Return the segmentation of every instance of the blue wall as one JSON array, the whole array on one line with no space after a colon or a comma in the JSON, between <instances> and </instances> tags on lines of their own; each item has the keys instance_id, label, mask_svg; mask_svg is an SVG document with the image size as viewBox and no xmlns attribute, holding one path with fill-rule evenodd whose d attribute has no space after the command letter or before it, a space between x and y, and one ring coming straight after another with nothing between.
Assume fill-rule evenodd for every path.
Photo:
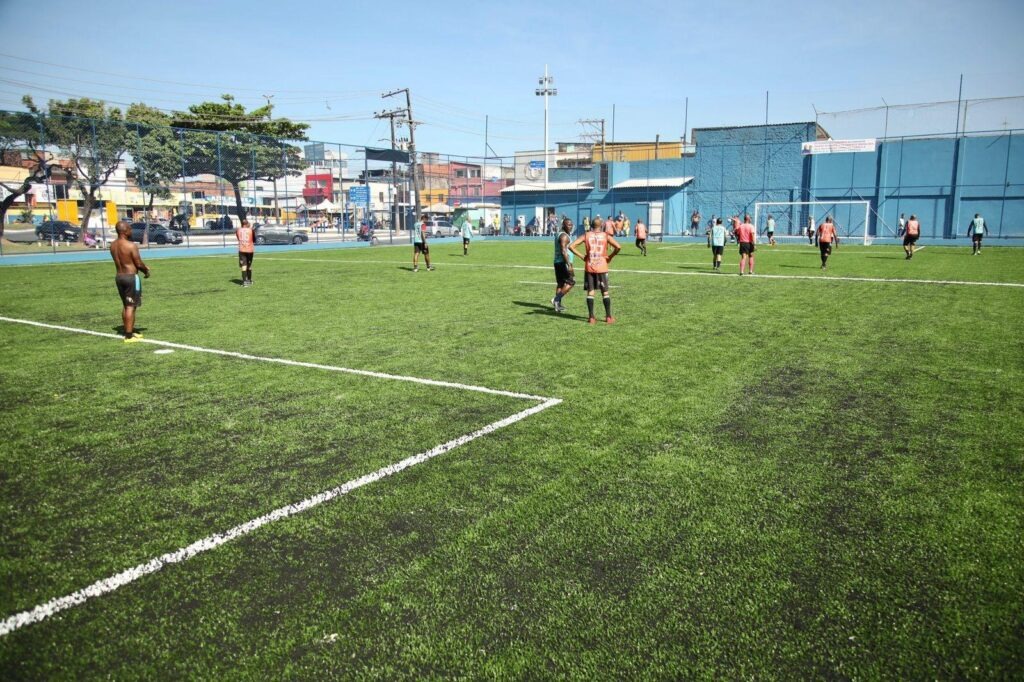
<instances>
[{"instance_id":1,"label":"blue wall","mask_svg":"<svg viewBox=\"0 0 1024 682\"><path fill-rule=\"evenodd\" d=\"M982 213L993 237L1024 237L1024 134L1007 132L961 138L913 138L893 139L882 142L875 153L824 154L812 156L811 193L816 200L863 199L870 201L873 209L870 228L873 235L895 237L900 214L916 214L921 223L923 237L946 238L964 234L968 223L975 213Z\"/></svg>"},{"instance_id":2,"label":"blue wall","mask_svg":"<svg viewBox=\"0 0 1024 682\"><path fill-rule=\"evenodd\" d=\"M869 201L868 231L880 237L895 237L899 216L917 214L926 238L948 238L965 233L968 221L980 212L985 218L993 237L1024 237L1024 131L996 133L959 138L896 138L880 142L875 152L802 155L801 143L816 139L817 128L814 122L738 128L708 128L694 130L695 155L683 158L609 163L609 186L630 178L694 177L694 181L684 189L599 190L599 164L590 170L554 169L552 180L582 179L587 172L595 188L576 191L503 193L502 213L532 217L536 206L553 206L579 223L585 215L615 215L621 209L635 222L638 217L648 220L648 201L664 201L664 232L675 236L688 229L690 212L700 210L705 222L713 215L753 214L755 202L830 201ZM864 208L839 205L829 210L850 235L864 233ZM792 210L784 217L778 212L780 234L792 233L807 222L807 210ZM819 220L826 207L815 209Z\"/></svg>"}]
</instances>

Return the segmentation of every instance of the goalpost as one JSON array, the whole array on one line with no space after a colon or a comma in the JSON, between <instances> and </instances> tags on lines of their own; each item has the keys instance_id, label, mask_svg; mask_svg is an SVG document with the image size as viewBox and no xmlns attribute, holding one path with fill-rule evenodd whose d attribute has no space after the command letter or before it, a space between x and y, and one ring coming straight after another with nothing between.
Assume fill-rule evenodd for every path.
<instances>
[{"instance_id":1,"label":"goalpost","mask_svg":"<svg viewBox=\"0 0 1024 682\"><path fill-rule=\"evenodd\" d=\"M826 201L756 202L754 208L754 225L759 235L764 233L768 215L772 216L776 221L775 234L776 239L807 239L807 226L812 223L815 229L823 222L826 216L831 216L836 226L836 231L841 240L859 241L866 245L872 244L873 237L869 232L871 205L868 200L850 200Z\"/></svg>"}]
</instances>

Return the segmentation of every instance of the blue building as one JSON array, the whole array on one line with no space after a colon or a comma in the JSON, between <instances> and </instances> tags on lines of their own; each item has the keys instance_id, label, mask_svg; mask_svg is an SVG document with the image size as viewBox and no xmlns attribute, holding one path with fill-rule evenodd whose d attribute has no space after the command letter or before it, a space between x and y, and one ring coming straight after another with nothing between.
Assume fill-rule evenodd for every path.
<instances>
[{"instance_id":1,"label":"blue building","mask_svg":"<svg viewBox=\"0 0 1024 682\"><path fill-rule=\"evenodd\" d=\"M831 213L847 234L895 237L899 216L917 214L925 238L951 238L966 231L966 224L977 212L984 216L993 237L1024 238L1024 135L1014 131L957 137L892 138L860 146L865 151L804 154L804 143L828 140L828 133L814 122L741 127L705 128L693 130L694 153L679 158L599 163L590 168L551 169L546 191L541 181L518 183L502 190L502 212L513 226L519 216L542 225L547 214L567 215L579 225L585 217L625 214L634 222L641 217L650 225L652 234L681 235L689 229L691 212L699 211L705 224L711 216L756 215L761 228L768 213L774 212L781 234L798 234L810 218L816 221Z\"/></svg>"}]
</instances>

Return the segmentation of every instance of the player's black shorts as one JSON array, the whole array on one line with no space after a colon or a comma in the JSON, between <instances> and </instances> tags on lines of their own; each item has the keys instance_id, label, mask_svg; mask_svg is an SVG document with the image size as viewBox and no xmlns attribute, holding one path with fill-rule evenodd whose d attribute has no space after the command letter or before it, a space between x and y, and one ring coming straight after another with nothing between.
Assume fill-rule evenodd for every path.
<instances>
[{"instance_id":1,"label":"player's black shorts","mask_svg":"<svg viewBox=\"0 0 1024 682\"><path fill-rule=\"evenodd\" d=\"M977 234L972 234L972 240L974 243L978 243L980 244L982 242L983 234L979 233L975 233Z\"/></svg>"},{"instance_id":2,"label":"player's black shorts","mask_svg":"<svg viewBox=\"0 0 1024 682\"><path fill-rule=\"evenodd\" d=\"M254 253L238 252L238 261L240 268L247 268L251 269L252 261L253 263Z\"/></svg>"},{"instance_id":3,"label":"player's black shorts","mask_svg":"<svg viewBox=\"0 0 1024 682\"><path fill-rule=\"evenodd\" d=\"M906 234L904 237L903 244L904 246L911 245L915 244L919 239L919 235L914 235Z\"/></svg>"},{"instance_id":4,"label":"player's black shorts","mask_svg":"<svg viewBox=\"0 0 1024 682\"><path fill-rule=\"evenodd\" d=\"M713 245L711 248L714 256L721 256L724 252L724 245Z\"/></svg>"},{"instance_id":5,"label":"player's black shorts","mask_svg":"<svg viewBox=\"0 0 1024 682\"><path fill-rule=\"evenodd\" d=\"M425 242L421 243L422 242L414 242L414 252L417 253L429 254L429 248Z\"/></svg>"},{"instance_id":6,"label":"player's black shorts","mask_svg":"<svg viewBox=\"0 0 1024 682\"><path fill-rule=\"evenodd\" d=\"M130 307L137 308L142 305L142 292L141 279L138 274L117 274L115 277L115 282L124 307Z\"/></svg>"},{"instance_id":7,"label":"player's black shorts","mask_svg":"<svg viewBox=\"0 0 1024 682\"><path fill-rule=\"evenodd\" d=\"M554 266L557 286L560 288L566 285L575 285L575 280L566 263L555 263Z\"/></svg>"},{"instance_id":8,"label":"player's black shorts","mask_svg":"<svg viewBox=\"0 0 1024 682\"><path fill-rule=\"evenodd\" d=\"M767 234L767 238L770 240L773 239L774 233L774 231L769 231L765 234Z\"/></svg>"},{"instance_id":9,"label":"player's black shorts","mask_svg":"<svg viewBox=\"0 0 1024 682\"><path fill-rule=\"evenodd\" d=\"M470 239L465 237L461 239L464 247L468 246L470 243Z\"/></svg>"},{"instance_id":10,"label":"player's black shorts","mask_svg":"<svg viewBox=\"0 0 1024 682\"><path fill-rule=\"evenodd\" d=\"M825 256L826 255L831 255L832 251L832 242L819 242L819 247L821 255Z\"/></svg>"},{"instance_id":11,"label":"player's black shorts","mask_svg":"<svg viewBox=\"0 0 1024 682\"><path fill-rule=\"evenodd\" d=\"M755 251L755 247L754 243L750 242L740 242L739 245L739 253L742 255L753 255Z\"/></svg>"},{"instance_id":12,"label":"player's black shorts","mask_svg":"<svg viewBox=\"0 0 1024 682\"><path fill-rule=\"evenodd\" d=\"M600 289L603 293L607 293L609 288L608 281L608 273L595 273L587 272L585 275L585 287L586 291L594 291Z\"/></svg>"},{"instance_id":13,"label":"player's black shorts","mask_svg":"<svg viewBox=\"0 0 1024 682\"><path fill-rule=\"evenodd\" d=\"M639 248L645 245L646 241L646 239L637 238L635 241L635 245L638 249Z\"/></svg>"}]
</instances>

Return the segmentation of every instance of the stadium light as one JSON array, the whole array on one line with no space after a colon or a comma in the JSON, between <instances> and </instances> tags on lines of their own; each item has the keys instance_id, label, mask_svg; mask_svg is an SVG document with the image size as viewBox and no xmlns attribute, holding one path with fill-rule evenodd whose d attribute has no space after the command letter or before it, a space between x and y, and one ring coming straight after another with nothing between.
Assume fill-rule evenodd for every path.
<instances>
[{"instance_id":1,"label":"stadium light","mask_svg":"<svg viewBox=\"0 0 1024 682\"><path fill-rule=\"evenodd\" d=\"M548 97L557 95L557 89L551 87L554 81L553 77L548 75L548 65L545 65L545 71L543 76L538 79L539 87L535 91L535 95L544 97L544 190L547 191L548 185L549 165L548 146L549 148L548 125Z\"/></svg>"}]
</instances>

